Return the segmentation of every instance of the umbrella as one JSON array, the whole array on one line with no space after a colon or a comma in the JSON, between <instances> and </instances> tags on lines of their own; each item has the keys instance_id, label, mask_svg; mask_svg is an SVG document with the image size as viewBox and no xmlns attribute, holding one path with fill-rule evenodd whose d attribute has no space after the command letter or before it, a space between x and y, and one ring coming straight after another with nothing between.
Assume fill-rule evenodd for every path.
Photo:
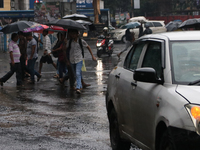
<instances>
[{"instance_id":1,"label":"umbrella","mask_svg":"<svg viewBox=\"0 0 200 150\"><path fill-rule=\"evenodd\" d=\"M200 26L200 18L193 18L195 19L191 19L185 20L181 25L180 23L179 28L194 28Z\"/></svg>"},{"instance_id":2,"label":"umbrella","mask_svg":"<svg viewBox=\"0 0 200 150\"><path fill-rule=\"evenodd\" d=\"M54 32L59 31L57 32L62 31L68 32L67 31L67 29L62 28L64 27L54 26L53 25L49 27L51 28L48 30L52 31L56 31Z\"/></svg>"},{"instance_id":3,"label":"umbrella","mask_svg":"<svg viewBox=\"0 0 200 150\"><path fill-rule=\"evenodd\" d=\"M165 26L167 29L167 31L173 31L177 30L179 26L182 22L175 21L171 21Z\"/></svg>"},{"instance_id":4,"label":"umbrella","mask_svg":"<svg viewBox=\"0 0 200 150\"><path fill-rule=\"evenodd\" d=\"M57 19L55 20L47 23L45 24L50 26L51 25L59 26L65 28L75 29L80 30L85 30L86 28L81 24L73 20L69 19Z\"/></svg>"},{"instance_id":5,"label":"umbrella","mask_svg":"<svg viewBox=\"0 0 200 150\"><path fill-rule=\"evenodd\" d=\"M23 30L23 32L26 32L24 33L29 32L33 32L42 33L43 31L44 30L49 28L49 26L41 24L35 23L37 24L35 24L30 27ZM52 32L52 31L48 33L50 34L54 33Z\"/></svg>"},{"instance_id":6,"label":"umbrella","mask_svg":"<svg viewBox=\"0 0 200 150\"><path fill-rule=\"evenodd\" d=\"M19 21L12 23L5 26L1 31L2 32L5 34L8 34L14 32L22 31L26 28L28 28L35 24L34 22L26 21Z\"/></svg>"},{"instance_id":7,"label":"umbrella","mask_svg":"<svg viewBox=\"0 0 200 150\"><path fill-rule=\"evenodd\" d=\"M80 14L73 14L71 15L67 15L63 17L63 19L67 19L76 20L82 20L90 22L92 22L92 20L90 20L87 16Z\"/></svg>"},{"instance_id":8,"label":"umbrella","mask_svg":"<svg viewBox=\"0 0 200 150\"><path fill-rule=\"evenodd\" d=\"M93 23L87 21L81 20L77 20L75 21L83 25L87 28L89 28L90 31L95 31L96 29L96 28Z\"/></svg>"}]
</instances>

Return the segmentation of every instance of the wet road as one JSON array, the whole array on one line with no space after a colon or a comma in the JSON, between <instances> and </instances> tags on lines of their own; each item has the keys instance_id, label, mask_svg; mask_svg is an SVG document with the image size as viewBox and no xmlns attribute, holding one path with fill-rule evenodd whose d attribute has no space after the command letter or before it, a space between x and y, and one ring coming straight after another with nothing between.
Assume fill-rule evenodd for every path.
<instances>
[{"instance_id":1,"label":"wet road","mask_svg":"<svg viewBox=\"0 0 200 150\"><path fill-rule=\"evenodd\" d=\"M104 54L97 62L92 61L91 57L86 48L85 51L85 60L87 72L83 72L83 78L86 83L90 83L91 86L83 90L81 96L69 90L68 81L64 86L60 85L57 79L53 78L56 72L52 65L43 64L41 80L34 85L30 85L25 82L25 86L21 88L16 88L16 80L14 75L8 80L0 90L0 149L5 150L19 149L22 150L32 149L49 150L111 150L109 138L108 120L106 114L105 101L106 83L110 70L116 65L118 61L116 54L126 46L124 44L116 43L114 52L111 58ZM2 77L5 73L9 71L9 57L8 53L3 53L1 50L0 55L0 77ZM96 41L88 41L88 43L91 47L94 54L96 57L96 50L95 45ZM39 52L41 57L42 51Z\"/></svg>"}]
</instances>

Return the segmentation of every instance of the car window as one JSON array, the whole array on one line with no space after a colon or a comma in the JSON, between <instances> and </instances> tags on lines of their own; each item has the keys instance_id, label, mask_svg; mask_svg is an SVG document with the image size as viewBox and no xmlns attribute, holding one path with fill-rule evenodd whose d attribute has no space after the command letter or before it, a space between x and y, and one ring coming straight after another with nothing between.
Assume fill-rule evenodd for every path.
<instances>
[{"instance_id":1,"label":"car window","mask_svg":"<svg viewBox=\"0 0 200 150\"><path fill-rule=\"evenodd\" d=\"M124 67L130 70L134 70L138 67L137 66L140 56L141 53L145 44L144 42L141 42L139 43L132 48L127 56L126 61L125 59Z\"/></svg>"},{"instance_id":2,"label":"car window","mask_svg":"<svg viewBox=\"0 0 200 150\"><path fill-rule=\"evenodd\" d=\"M153 22L147 22L146 21L145 26L153 27L155 26L151 23Z\"/></svg>"},{"instance_id":3,"label":"car window","mask_svg":"<svg viewBox=\"0 0 200 150\"><path fill-rule=\"evenodd\" d=\"M146 51L142 65L142 67L149 67L154 68L157 74L157 77L160 78L162 77L162 62L161 58L162 60L161 49L161 43L159 42L150 42L148 45L147 51Z\"/></svg>"},{"instance_id":4,"label":"car window","mask_svg":"<svg viewBox=\"0 0 200 150\"><path fill-rule=\"evenodd\" d=\"M190 41L186 42L185 41L181 42L171 42L171 49L170 47L171 53L173 73L173 81L180 83L186 84L193 81L200 79L200 42L198 41Z\"/></svg>"},{"instance_id":5,"label":"car window","mask_svg":"<svg viewBox=\"0 0 200 150\"><path fill-rule=\"evenodd\" d=\"M153 22L153 25L156 27L162 27L162 24L159 22Z\"/></svg>"}]
</instances>

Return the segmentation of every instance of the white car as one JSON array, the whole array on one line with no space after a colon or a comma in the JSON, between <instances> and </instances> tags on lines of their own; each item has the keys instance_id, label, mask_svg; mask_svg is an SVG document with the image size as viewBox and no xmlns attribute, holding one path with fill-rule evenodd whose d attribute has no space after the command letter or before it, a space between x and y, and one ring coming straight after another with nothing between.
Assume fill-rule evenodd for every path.
<instances>
[{"instance_id":1,"label":"white car","mask_svg":"<svg viewBox=\"0 0 200 150\"><path fill-rule=\"evenodd\" d=\"M112 70L109 76L106 97L106 104L110 127L110 137L111 145L113 150L129 150L131 142L143 150L200 150L200 31L181 31L179 32L169 32L157 34L146 35L137 40L124 56L123 60Z\"/></svg>"},{"instance_id":2,"label":"white car","mask_svg":"<svg viewBox=\"0 0 200 150\"><path fill-rule=\"evenodd\" d=\"M130 30L130 31L135 33L135 39L137 39L139 34L139 30L138 26L141 24L138 22L130 22L126 24L127 25L122 26L118 29L112 30L111 33L111 38L115 41L121 41L125 43L126 43L125 32L127 28L128 28L130 24L135 24L135 26L131 29ZM143 24L143 27L145 31L145 26L148 25L152 31L152 33L159 33L166 32L167 30L165 26L164 21L155 21L147 20L147 22Z\"/></svg>"}]
</instances>

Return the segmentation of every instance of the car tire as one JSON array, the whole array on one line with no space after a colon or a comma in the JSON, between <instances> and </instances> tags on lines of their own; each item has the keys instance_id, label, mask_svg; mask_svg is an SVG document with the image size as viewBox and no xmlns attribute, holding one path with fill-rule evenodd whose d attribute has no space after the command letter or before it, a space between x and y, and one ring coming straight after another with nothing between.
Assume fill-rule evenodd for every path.
<instances>
[{"instance_id":1,"label":"car tire","mask_svg":"<svg viewBox=\"0 0 200 150\"><path fill-rule=\"evenodd\" d=\"M175 146L173 142L172 137L169 130L165 130L161 139L160 143L159 150L176 150Z\"/></svg>"},{"instance_id":2,"label":"car tire","mask_svg":"<svg viewBox=\"0 0 200 150\"><path fill-rule=\"evenodd\" d=\"M124 35L121 40L124 44L125 43L127 42L126 37L125 35Z\"/></svg>"},{"instance_id":3,"label":"car tire","mask_svg":"<svg viewBox=\"0 0 200 150\"><path fill-rule=\"evenodd\" d=\"M131 143L126 141L122 139L121 139L120 135L119 130L118 122L116 113L114 109L113 108L109 114L109 123L110 135L110 139L112 150L130 150L130 147Z\"/></svg>"}]
</instances>

